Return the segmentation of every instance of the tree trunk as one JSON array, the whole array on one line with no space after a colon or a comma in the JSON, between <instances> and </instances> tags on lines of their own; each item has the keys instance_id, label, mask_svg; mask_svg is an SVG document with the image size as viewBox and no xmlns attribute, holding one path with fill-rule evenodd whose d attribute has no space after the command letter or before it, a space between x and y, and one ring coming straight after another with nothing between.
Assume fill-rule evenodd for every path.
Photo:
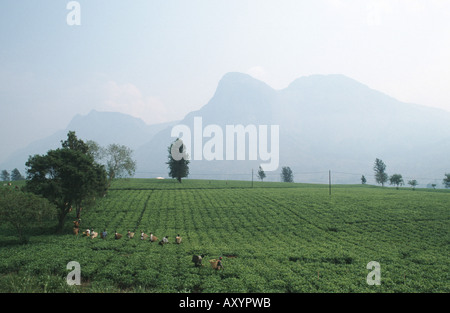
<instances>
[{"instance_id":1,"label":"tree trunk","mask_svg":"<svg viewBox=\"0 0 450 313\"><path fill-rule=\"evenodd\" d=\"M64 225L65 219L68 213L68 209L64 208L62 209L60 209L58 216L58 222L57 233L61 233L63 229Z\"/></svg>"}]
</instances>

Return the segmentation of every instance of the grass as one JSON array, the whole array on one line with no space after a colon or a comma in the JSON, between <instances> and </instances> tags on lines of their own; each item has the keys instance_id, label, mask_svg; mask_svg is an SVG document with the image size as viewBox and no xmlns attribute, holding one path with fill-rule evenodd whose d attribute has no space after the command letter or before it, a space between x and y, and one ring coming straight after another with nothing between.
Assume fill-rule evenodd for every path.
<instances>
[{"instance_id":1,"label":"grass","mask_svg":"<svg viewBox=\"0 0 450 313\"><path fill-rule=\"evenodd\" d=\"M332 195L328 195L328 185L322 185L255 182L242 181L184 180L182 184L172 180L140 179L124 179L115 182L107 196L82 212L82 229L91 228L98 232L105 228L109 234L106 240L72 236L71 226L72 216L67 219L65 234L56 235L43 231L32 233L28 244L19 244L8 226L0 227L0 292L213 292L280 292L433 292L446 293L450 291L448 276L449 264L449 191L443 190L399 189L357 185L333 186ZM164 246L140 240L138 234L132 239L125 238L126 230L152 232L158 237L169 236L170 244ZM68 286L65 282L67 274L66 263L77 260L81 266L82 286ZM370 261L379 261L381 269L381 286L369 286L365 280L370 271L366 267ZM224 271L214 271L206 261L223 256ZM198 268L191 262L192 254L206 254L203 268ZM173 240L178 233L184 238L182 244L176 245ZM115 229L125 236L119 240L112 239Z\"/></svg>"}]
</instances>

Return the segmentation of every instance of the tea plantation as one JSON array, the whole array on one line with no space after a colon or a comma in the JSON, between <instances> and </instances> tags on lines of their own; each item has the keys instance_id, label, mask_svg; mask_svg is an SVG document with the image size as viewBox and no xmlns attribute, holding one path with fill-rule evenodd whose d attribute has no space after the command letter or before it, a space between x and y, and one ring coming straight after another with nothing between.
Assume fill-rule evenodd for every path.
<instances>
[{"instance_id":1,"label":"tea plantation","mask_svg":"<svg viewBox=\"0 0 450 313\"><path fill-rule=\"evenodd\" d=\"M290 183L267 183L232 181L185 180L180 184L174 180L124 179L115 182L105 197L97 200L93 206L82 208L80 236L74 236L72 230L74 215L68 216L63 234L55 234L52 228L54 221L30 229L28 244L21 244L13 230L4 225L0 229L0 292L120 292L195 293L242 292L246 293L359 292L431 292L450 293L449 275L450 255L450 193L446 190L387 188L358 185L334 186L329 196L328 186ZM69 286L65 280L70 270L65 266L72 261L79 262L81 271L81 285ZM366 267L371 260L380 263L380 285L369 285L366 280L371 270ZM152 233L160 239L167 235L170 243L165 245L140 239L140 230L148 234ZM85 237L81 233L88 228L99 233L105 229L108 233L107 239ZM207 260L223 257L223 270L215 271ZM195 267L191 257L195 254L204 254L203 267ZM174 243L177 233L183 238L181 244ZM137 233L131 240L126 235L128 230ZM123 235L122 239L114 239L114 231Z\"/></svg>"}]
</instances>

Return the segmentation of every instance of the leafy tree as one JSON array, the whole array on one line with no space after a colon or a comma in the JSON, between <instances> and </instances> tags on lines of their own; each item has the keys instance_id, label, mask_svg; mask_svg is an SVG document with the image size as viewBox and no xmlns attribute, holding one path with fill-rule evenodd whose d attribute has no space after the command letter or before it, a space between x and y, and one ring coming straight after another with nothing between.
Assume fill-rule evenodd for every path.
<instances>
[{"instance_id":1,"label":"leafy tree","mask_svg":"<svg viewBox=\"0 0 450 313\"><path fill-rule=\"evenodd\" d=\"M384 187L384 183L386 183L388 179L388 175L385 172L386 166L383 161L377 158L376 157L375 163L373 169L375 172L375 179L377 183L382 184L383 188Z\"/></svg>"},{"instance_id":2,"label":"leafy tree","mask_svg":"<svg viewBox=\"0 0 450 313\"><path fill-rule=\"evenodd\" d=\"M450 173L446 173L445 176L447 176L443 179L443 183L445 187L446 188L450 188Z\"/></svg>"},{"instance_id":3,"label":"leafy tree","mask_svg":"<svg viewBox=\"0 0 450 313\"><path fill-rule=\"evenodd\" d=\"M10 181L10 175L8 171L7 170L3 170L1 173L1 177L2 181Z\"/></svg>"},{"instance_id":4,"label":"leafy tree","mask_svg":"<svg viewBox=\"0 0 450 313\"><path fill-rule=\"evenodd\" d=\"M413 189L413 191L418 184L417 180L413 179L415 180L409 180L408 183Z\"/></svg>"},{"instance_id":5,"label":"leafy tree","mask_svg":"<svg viewBox=\"0 0 450 313\"><path fill-rule=\"evenodd\" d=\"M12 171L11 176L11 180L14 181L24 180L25 178L21 175L20 171L16 168Z\"/></svg>"},{"instance_id":6,"label":"leafy tree","mask_svg":"<svg viewBox=\"0 0 450 313\"><path fill-rule=\"evenodd\" d=\"M0 223L8 223L14 227L21 242L26 242L25 233L25 228L55 217L57 212L55 206L46 199L40 196L30 193L23 192L19 190L11 188L0 188Z\"/></svg>"},{"instance_id":7,"label":"leafy tree","mask_svg":"<svg viewBox=\"0 0 450 313\"><path fill-rule=\"evenodd\" d=\"M96 162L105 164L109 180L111 181L116 178L124 177L128 175L130 177L134 175L136 168L136 161L132 159L133 150L123 145L115 144L111 144L104 148L94 141L90 140L86 142L88 149L88 154L92 156Z\"/></svg>"},{"instance_id":8,"label":"leafy tree","mask_svg":"<svg viewBox=\"0 0 450 313\"><path fill-rule=\"evenodd\" d=\"M86 143L88 147L88 154L92 156L97 163L102 163L102 161L105 157L105 149L102 147L96 142L91 140L87 140Z\"/></svg>"},{"instance_id":9,"label":"leafy tree","mask_svg":"<svg viewBox=\"0 0 450 313\"><path fill-rule=\"evenodd\" d=\"M433 187L434 190L436 186L437 185L433 183L433 184L430 185Z\"/></svg>"},{"instance_id":10,"label":"leafy tree","mask_svg":"<svg viewBox=\"0 0 450 313\"><path fill-rule=\"evenodd\" d=\"M283 182L293 182L293 173L290 167L282 167L281 177Z\"/></svg>"},{"instance_id":11,"label":"leafy tree","mask_svg":"<svg viewBox=\"0 0 450 313\"><path fill-rule=\"evenodd\" d=\"M88 147L82 140L78 140L74 132L69 132L67 141L62 141L62 148L51 150L45 155L38 155L30 156L26 164L27 168L27 175L26 190L42 196L46 198L58 208L58 231L62 230L64 224L65 218L70 211L75 207L77 216L80 218L81 206L93 200L97 196L106 194L107 184L106 172L103 166L95 162L93 158L88 152Z\"/></svg>"},{"instance_id":12,"label":"leafy tree","mask_svg":"<svg viewBox=\"0 0 450 313\"><path fill-rule=\"evenodd\" d=\"M368 183L367 182L367 181L364 175L362 175L361 179L361 183L364 184Z\"/></svg>"},{"instance_id":13,"label":"leafy tree","mask_svg":"<svg viewBox=\"0 0 450 313\"><path fill-rule=\"evenodd\" d=\"M398 188L399 186L404 184L404 182L401 174L393 174L389 179L391 185L395 185L398 190Z\"/></svg>"},{"instance_id":14,"label":"leafy tree","mask_svg":"<svg viewBox=\"0 0 450 313\"><path fill-rule=\"evenodd\" d=\"M168 148L168 162L167 162L169 170L169 176L177 179L181 183L182 178L188 177L189 173L189 157L186 152L186 148L181 139L176 139Z\"/></svg>"},{"instance_id":15,"label":"leafy tree","mask_svg":"<svg viewBox=\"0 0 450 313\"><path fill-rule=\"evenodd\" d=\"M263 180L266 176L265 172L264 171L260 165L258 171L257 175L260 180L263 181Z\"/></svg>"},{"instance_id":16,"label":"leafy tree","mask_svg":"<svg viewBox=\"0 0 450 313\"><path fill-rule=\"evenodd\" d=\"M106 164L106 168L108 175L109 179L112 180L116 178L125 177L126 175L130 176L130 177L134 175L136 168L136 161L132 159L133 150L123 145L113 144L109 144L105 150L105 156L107 159Z\"/></svg>"},{"instance_id":17,"label":"leafy tree","mask_svg":"<svg viewBox=\"0 0 450 313\"><path fill-rule=\"evenodd\" d=\"M88 154L89 150L89 146L82 140L77 138L76 133L73 131L69 131L67 137L68 137L66 141L61 140L61 144L64 149L69 149L74 151L78 151L84 154Z\"/></svg>"}]
</instances>

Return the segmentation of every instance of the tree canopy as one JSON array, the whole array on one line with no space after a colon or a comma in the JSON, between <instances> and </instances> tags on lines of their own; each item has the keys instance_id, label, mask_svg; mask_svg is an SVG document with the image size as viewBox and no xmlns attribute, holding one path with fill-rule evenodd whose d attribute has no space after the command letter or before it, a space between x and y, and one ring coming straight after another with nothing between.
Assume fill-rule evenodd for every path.
<instances>
[{"instance_id":1,"label":"tree canopy","mask_svg":"<svg viewBox=\"0 0 450 313\"><path fill-rule=\"evenodd\" d=\"M450 173L446 173L445 176L444 180L443 178L443 183L445 187L446 188L450 188Z\"/></svg>"},{"instance_id":2,"label":"tree canopy","mask_svg":"<svg viewBox=\"0 0 450 313\"><path fill-rule=\"evenodd\" d=\"M289 166L285 167L282 167L281 178L283 182L293 182L293 173Z\"/></svg>"},{"instance_id":3,"label":"tree canopy","mask_svg":"<svg viewBox=\"0 0 450 313\"><path fill-rule=\"evenodd\" d=\"M260 165L257 173L258 178L262 181L263 181L263 180L266 176L265 172L261 166Z\"/></svg>"},{"instance_id":4,"label":"tree canopy","mask_svg":"<svg viewBox=\"0 0 450 313\"><path fill-rule=\"evenodd\" d=\"M1 174L0 176L2 181L10 181L10 173L6 170L2 170Z\"/></svg>"},{"instance_id":5,"label":"tree canopy","mask_svg":"<svg viewBox=\"0 0 450 313\"><path fill-rule=\"evenodd\" d=\"M83 141L78 139L74 132L69 132L67 140L62 142L62 147L55 150L51 150L45 155L38 155L30 156L26 164L27 168L27 175L26 190L42 196L46 198L58 208L58 215L59 225L58 230L62 230L66 215L75 207L78 217L79 217L82 205L86 202L92 200L97 196L105 194L107 187L107 183L106 172L103 166L95 162L93 158L88 152L88 147Z\"/></svg>"},{"instance_id":6,"label":"tree canopy","mask_svg":"<svg viewBox=\"0 0 450 313\"><path fill-rule=\"evenodd\" d=\"M382 186L388 181L388 177L387 173L385 173L386 166L382 160L377 158L376 158L373 169L375 173L375 179L377 183L382 184Z\"/></svg>"},{"instance_id":7,"label":"tree canopy","mask_svg":"<svg viewBox=\"0 0 450 313\"><path fill-rule=\"evenodd\" d=\"M408 183L413 189L414 190L416 189L414 188L418 185L418 181L414 179L413 180L409 180ZM434 185L433 189L435 187Z\"/></svg>"},{"instance_id":8,"label":"tree canopy","mask_svg":"<svg viewBox=\"0 0 450 313\"><path fill-rule=\"evenodd\" d=\"M24 180L25 179L17 168L15 168L11 173L11 180L14 181Z\"/></svg>"},{"instance_id":9,"label":"tree canopy","mask_svg":"<svg viewBox=\"0 0 450 313\"><path fill-rule=\"evenodd\" d=\"M0 223L8 223L13 226L16 231L20 241L26 241L25 230L28 227L33 226L44 221L45 220L54 218L57 212L55 206L46 199L40 196L31 193L27 193L11 187L2 188L0 190Z\"/></svg>"},{"instance_id":10,"label":"tree canopy","mask_svg":"<svg viewBox=\"0 0 450 313\"><path fill-rule=\"evenodd\" d=\"M166 163L169 169L169 175L171 178L175 178L181 183L183 178L188 177L189 173L189 157L186 152L186 148L181 139L176 139L168 148L168 160Z\"/></svg>"},{"instance_id":11,"label":"tree canopy","mask_svg":"<svg viewBox=\"0 0 450 313\"><path fill-rule=\"evenodd\" d=\"M361 177L361 182L362 184L366 184L367 182L367 180L363 174Z\"/></svg>"},{"instance_id":12,"label":"tree canopy","mask_svg":"<svg viewBox=\"0 0 450 313\"><path fill-rule=\"evenodd\" d=\"M122 178L127 176L131 177L134 175L136 168L136 161L132 159L133 150L128 147L124 145L115 144L111 144L104 148L94 141L91 140L86 142L89 148L88 154L92 156L98 163L105 165L109 180L111 181L117 178Z\"/></svg>"},{"instance_id":13,"label":"tree canopy","mask_svg":"<svg viewBox=\"0 0 450 313\"><path fill-rule=\"evenodd\" d=\"M398 187L404 184L404 182L401 174L394 174L389 178L391 186L392 185L395 185L398 190Z\"/></svg>"}]
</instances>

